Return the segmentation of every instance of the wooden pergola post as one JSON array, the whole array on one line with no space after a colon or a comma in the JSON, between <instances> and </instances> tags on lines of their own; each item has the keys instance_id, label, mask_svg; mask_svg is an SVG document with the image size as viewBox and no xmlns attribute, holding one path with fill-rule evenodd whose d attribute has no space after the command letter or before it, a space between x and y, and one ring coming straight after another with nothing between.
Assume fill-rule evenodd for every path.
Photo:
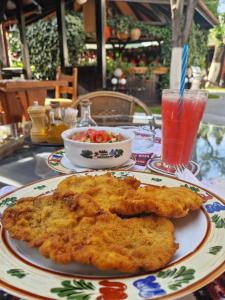
<instances>
[{"instance_id":1,"label":"wooden pergola post","mask_svg":"<svg viewBox=\"0 0 225 300\"><path fill-rule=\"evenodd\" d=\"M5 50L4 36L3 31L3 27L1 22L0 24L0 78L1 76L1 68L5 66L6 66L7 62Z\"/></svg>"},{"instance_id":2,"label":"wooden pergola post","mask_svg":"<svg viewBox=\"0 0 225 300\"><path fill-rule=\"evenodd\" d=\"M106 1L104 0L95 0L96 10L96 29L97 49L97 70L101 86L104 90L106 87L106 56L105 39L104 34L105 30L106 16Z\"/></svg>"},{"instance_id":3,"label":"wooden pergola post","mask_svg":"<svg viewBox=\"0 0 225 300\"><path fill-rule=\"evenodd\" d=\"M18 24L20 35L21 45L22 55L22 59L25 72L25 76L27 79L31 79L32 78L32 74L30 66L29 54L27 42L26 37L25 19L24 15L23 6L22 0L15 0L16 5L17 9L17 16Z\"/></svg>"},{"instance_id":4,"label":"wooden pergola post","mask_svg":"<svg viewBox=\"0 0 225 300\"><path fill-rule=\"evenodd\" d=\"M56 3L56 10L57 18L58 32L59 40L60 56L61 68L64 69L64 68L69 66L68 49L66 35L65 16L65 0L57 0Z\"/></svg>"}]
</instances>

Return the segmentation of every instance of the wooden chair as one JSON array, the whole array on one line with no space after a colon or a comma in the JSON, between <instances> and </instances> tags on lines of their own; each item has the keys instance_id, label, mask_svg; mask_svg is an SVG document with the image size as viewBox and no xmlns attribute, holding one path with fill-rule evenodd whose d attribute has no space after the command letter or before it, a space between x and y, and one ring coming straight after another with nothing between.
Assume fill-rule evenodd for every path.
<instances>
[{"instance_id":1,"label":"wooden chair","mask_svg":"<svg viewBox=\"0 0 225 300\"><path fill-rule=\"evenodd\" d=\"M91 103L91 111L92 115L133 115L137 107L141 108L146 115L152 115L150 110L145 103L133 96L117 92L111 91L97 91L95 92L91 92L86 94L79 97L75 103L75 106L78 106L80 102L86 99L89 99Z\"/></svg>"},{"instance_id":2,"label":"wooden chair","mask_svg":"<svg viewBox=\"0 0 225 300\"><path fill-rule=\"evenodd\" d=\"M69 75L63 74L60 67L57 68L56 79L57 83L55 89L55 97L54 99L46 98L45 103L45 105L49 105L51 101L61 102L60 103L61 106L70 106L76 101L77 97L77 87L78 69L74 66L72 75ZM60 81L61 83L62 81L67 83L65 87L65 85L60 85Z\"/></svg>"}]
</instances>

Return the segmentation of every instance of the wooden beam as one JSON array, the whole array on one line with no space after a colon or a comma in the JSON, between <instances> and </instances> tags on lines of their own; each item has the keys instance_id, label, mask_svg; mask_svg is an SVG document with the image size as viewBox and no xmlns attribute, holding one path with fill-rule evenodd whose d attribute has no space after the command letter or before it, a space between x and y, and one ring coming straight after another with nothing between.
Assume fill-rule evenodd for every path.
<instances>
[{"instance_id":1,"label":"wooden beam","mask_svg":"<svg viewBox=\"0 0 225 300\"><path fill-rule=\"evenodd\" d=\"M5 56L5 61L3 63L4 66L8 67L10 66L9 59L8 45L7 32L6 28L5 27L4 23L2 23L2 29L3 45L4 49L2 50L5 52L3 52ZM0 26L1 28L1 23Z\"/></svg>"},{"instance_id":2,"label":"wooden beam","mask_svg":"<svg viewBox=\"0 0 225 300\"><path fill-rule=\"evenodd\" d=\"M137 19L135 14L128 4L126 2L122 2L118 1L116 4L123 15L130 16L134 18L132 19Z\"/></svg>"},{"instance_id":3,"label":"wooden beam","mask_svg":"<svg viewBox=\"0 0 225 300\"><path fill-rule=\"evenodd\" d=\"M3 0L1 5L0 6L0 23L4 22L3 21L6 8L7 0Z\"/></svg>"},{"instance_id":4,"label":"wooden beam","mask_svg":"<svg viewBox=\"0 0 225 300\"><path fill-rule=\"evenodd\" d=\"M1 73L1 68L5 66L6 66L6 59L5 46L3 32L3 27L1 23L0 26L0 71Z\"/></svg>"},{"instance_id":5,"label":"wooden beam","mask_svg":"<svg viewBox=\"0 0 225 300\"><path fill-rule=\"evenodd\" d=\"M18 26L20 34L21 45L22 55L22 59L25 72L25 76L27 79L31 79L32 78L32 74L30 66L29 54L27 42L26 37L25 18L23 10L23 1L21 0L15 0L15 1L17 8L17 12Z\"/></svg>"},{"instance_id":6,"label":"wooden beam","mask_svg":"<svg viewBox=\"0 0 225 300\"><path fill-rule=\"evenodd\" d=\"M101 86L103 89L106 88L106 56L105 39L104 34L105 30L106 16L106 1L104 0L95 0L96 10L96 29L97 49L97 70Z\"/></svg>"},{"instance_id":7,"label":"wooden beam","mask_svg":"<svg viewBox=\"0 0 225 300\"><path fill-rule=\"evenodd\" d=\"M125 1L123 2L128 2L133 3L131 2L140 3L148 3L163 4L168 4L169 6L168 0L110 0L110 2L116 2L114 1L118 2Z\"/></svg>"},{"instance_id":8,"label":"wooden beam","mask_svg":"<svg viewBox=\"0 0 225 300\"><path fill-rule=\"evenodd\" d=\"M156 18L158 18L161 22L162 25L167 24L167 21L164 15L157 7L158 6L154 6L154 8L150 5L152 4L146 3L142 3L141 5L146 8L146 9L151 11L154 16L155 14Z\"/></svg>"},{"instance_id":9,"label":"wooden beam","mask_svg":"<svg viewBox=\"0 0 225 300\"><path fill-rule=\"evenodd\" d=\"M59 42L60 54L61 68L64 69L64 68L69 66L68 49L66 35L65 16L65 0L56 0L56 10L57 20L58 30Z\"/></svg>"}]
</instances>

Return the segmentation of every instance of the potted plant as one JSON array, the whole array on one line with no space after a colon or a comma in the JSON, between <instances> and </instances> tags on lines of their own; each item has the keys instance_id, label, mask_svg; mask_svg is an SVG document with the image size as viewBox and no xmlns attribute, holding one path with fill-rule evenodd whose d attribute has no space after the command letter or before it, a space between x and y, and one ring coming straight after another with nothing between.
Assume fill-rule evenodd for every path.
<instances>
[{"instance_id":1,"label":"potted plant","mask_svg":"<svg viewBox=\"0 0 225 300\"><path fill-rule=\"evenodd\" d=\"M135 22L131 22L131 24L130 29L131 27L130 33L130 37L132 41L134 41L139 40L139 39L141 36L141 30L140 21L133 21Z\"/></svg>"},{"instance_id":2,"label":"potted plant","mask_svg":"<svg viewBox=\"0 0 225 300\"><path fill-rule=\"evenodd\" d=\"M129 16L118 15L115 20L115 25L116 35L118 39L123 40L127 40L129 36L129 32L131 21L131 17Z\"/></svg>"}]
</instances>

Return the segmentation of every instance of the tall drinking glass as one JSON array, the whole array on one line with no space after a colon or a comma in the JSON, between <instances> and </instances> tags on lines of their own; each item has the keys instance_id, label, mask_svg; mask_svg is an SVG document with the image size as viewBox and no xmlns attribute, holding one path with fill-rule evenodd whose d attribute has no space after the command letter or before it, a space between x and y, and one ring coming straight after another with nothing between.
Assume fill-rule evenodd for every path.
<instances>
[{"instance_id":1,"label":"tall drinking glass","mask_svg":"<svg viewBox=\"0 0 225 300\"><path fill-rule=\"evenodd\" d=\"M181 165L187 166L191 159L193 147L195 142L199 125L202 118L205 107L208 97L207 92L200 90L185 90L182 102L179 100L180 94L179 90L171 90L163 90L162 97L162 162L168 166L176 168L176 166Z\"/></svg>"}]
</instances>

